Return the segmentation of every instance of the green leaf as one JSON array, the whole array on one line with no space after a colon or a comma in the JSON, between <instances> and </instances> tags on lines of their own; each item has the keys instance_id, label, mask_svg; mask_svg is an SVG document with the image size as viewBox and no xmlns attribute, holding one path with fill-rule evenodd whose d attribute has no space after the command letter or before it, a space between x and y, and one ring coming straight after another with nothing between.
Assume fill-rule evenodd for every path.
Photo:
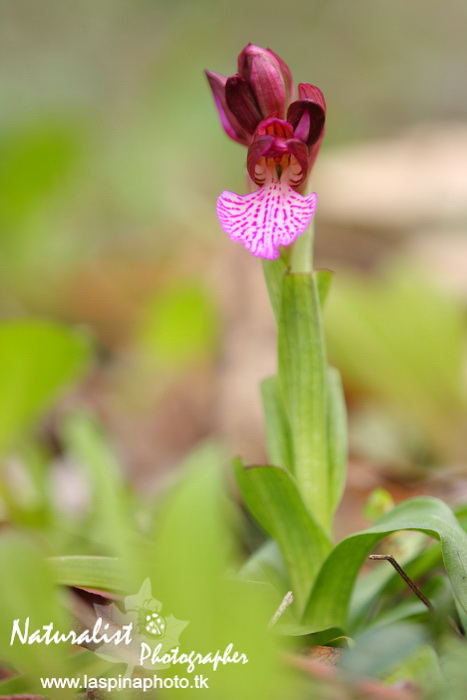
<instances>
[{"instance_id":1,"label":"green leaf","mask_svg":"<svg viewBox=\"0 0 467 700\"><path fill-rule=\"evenodd\" d=\"M389 626L399 622L403 622L411 618L427 618L430 614L424 603L414 596L408 599L393 605L391 609L382 613L372 620L366 625L366 629L375 629Z\"/></svg>"},{"instance_id":2,"label":"green leaf","mask_svg":"<svg viewBox=\"0 0 467 700\"><path fill-rule=\"evenodd\" d=\"M273 376L262 381L261 386L261 391L265 420L266 439L267 441L269 461L276 466L280 466L292 472L293 470L292 450L290 428L285 411L277 377Z\"/></svg>"},{"instance_id":3,"label":"green leaf","mask_svg":"<svg viewBox=\"0 0 467 700\"><path fill-rule=\"evenodd\" d=\"M158 291L157 295L146 304L142 323L139 330L139 345L147 359L166 370L179 370L196 362L211 358L217 343L219 319L212 297L204 286L201 280L189 280L169 285Z\"/></svg>"},{"instance_id":4,"label":"green leaf","mask_svg":"<svg viewBox=\"0 0 467 700\"><path fill-rule=\"evenodd\" d=\"M29 441L17 449L15 455L18 459L16 468L20 476L22 487L18 489L18 483L14 479L6 478L1 485L1 497L7 513L7 520L12 524L30 528L49 528L55 520L54 504L50 496L50 457L45 446L35 441Z\"/></svg>"},{"instance_id":5,"label":"green leaf","mask_svg":"<svg viewBox=\"0 0 467 700\"><path fill-rule=\"evenodd\" d=\"M447 680L442 671L439 658L434 649L428 645L422 645L402 661L397 667L395 671L385 678L385 682L389 685L394 685L398 683L408 683L412 682L427 691L429 697L440 697L433 693L434 688L442 691L441 697L445 696Z\"/></svg>"},{"instance_id":6,"label":"green leaf","mask_svg":"<svg viewBox=\"0 0 467 700\"><path fill-rule=\"evenodd\" d=\"M276 260L263 260L263 270L272 308L277 322L279 321L282 299L282 292L284 276L287 270L287 265L281 257Z\"/></svg>"},{"instance_id":7,"label":"green leaf","mask_svg":"<svg viewBox=\"0 0 467 700\"><path fill-rule=\"evenodd\" d=\"M239 571L238 578L248 581L268 583L280 592L283 597L290 588L290 583L280 550L276 542L272 540L267 540L263 545L252 554Z\"/></svg>"},{"instance_id":8,"label":"green leaf","mask_svg":"<svg viewBox=\"0 0 467 700\"><path fill-rule=\"evenodd\" d=\"M404 581L391 565L384 565L388 562L373 562L373 567L363 576L358 578L353 591L350 605L349 620L350 631L353 635L357 630L366 627L369 615L376 610L387 607L392 610L395 597L399 596L407 587ZM430 547L426 548L427 539L423 533L411 532L404 533L403 551L400 550L400 540L398 544L397 560L411 578L415 581L427 576L430 572L438 569L442 562L441 548L439 542L432 542Z\"/></svg>"},{"instance_id":9,"label":"green leaf","mask_svg":"<svg viewBox=\"0 0 467 700\"><path fill-rule=\"evenodd\" d=\"M328 628L346 629L349 603L356 577L365 559L377 543L391 533L401 530L416 530L432 536L440 541L446 570L449 577L456 597L461 606L467 611L467 535L461 528L449 507L441 501L435 498L421 497L404 502L385 515L373 526L367 530L350 536L339 543L325 561L312 590L304 615L305 624L312 625L317 631Z\"/></svg>"},{"instance_id":10,"label":"green leaf","mask_svg":"<svg viewBox=\"0 0 467 700\"><path fill-rule=\"evenodd\" d=\"M32 674L55 675L59 672L67 650L65 645L22 644L18 635L12 638L14 620L18 620L19 629L23 635L29 618L29 636L36 630L52 623L55 629L64 632L72 628L71 623L64 611L59 590L55 584L52 570L50 564L44 560L41 552L24 537L7 530L0 534L0 558L1 566L0 587L0 657L2 661L12 665L18 672L27 672Z\"/></svg>"},{"instance_id":11,"label":"green leaf","mask_svg":"<svg viewBox=\"0 0 467 700\"><path fill-rule=\"evenodd\" d=\"M378 520L383 515L394 507L394 501L391 494L385 489L381 487L374 488L369 495L365 504L363 512L364 517L371 522Z\"/></svg>"},{"instance_id":12,"label":"green leaf","mask_svg":"<svg viewBox=\"0 0 467 700\"><path fill-rule=\"evenodd\" d=\"M94 556L73 556L52 557L48 560L52 568L56 582L68 586L75 586L113 592L121 592L123 588L124 572L124 564L118 558Z\"/></svg>"},{"instance_id":13,"label":"green leaf","mask_svg":"<svg viewBox=\"0 0 467 700\"><path fill-rule=\"evenodd\" d=\"M120 557L126 562L129 574L136 569L137 550L135 546L134 521L130 507L130 496L123 479L123 472L114 452L92 417L84 412L79 412L68 416L64 423L62 431L66 447L75 464L84 472L92 494L92 502L87 523L87 532L89 540L98 545L97 553Z\"/></svg>"},{"instance_id":14,"label":"green leaf","mask_svg":"<svg viewBox=\"0 0 467 700\"><path fill-rule=\"evenodd\" d=\"M394 415L412 435L414 426L423 437L424 445L445 455L460 454L465 459L465 441L461 439L466 421L466 393L463 379L466 332L462 306L454 304L450 296L436 288L431 281L416 273L412 266L408 268L394 268L387 271L384 277L373 278L352 276L340 276L326 310L326 327L329 350L334 364L340 368L345 384L355 387L392 408ZM362 349L366 358L362 362Z\"/></svg>"},{"instance_id":15,"label":"green leaf","mask_svg":"<svg viewBox=\"0 0 467 700\"><path fill-rule=\"evenodd\" d=\"M20 437L22 432L45 412L63 389L78 378L85 368L90 358L90 345L88 336L82 333L52 322L22 320L5 323L0 328L0 453L6 450Z\"/></svg>"},{"instance_id":16,"label":"green leaf","mask_svg":"<svg viewBox=\"0 0 467 700\"><path fill-rule=\"evenodd\" d=\"M355 676L383 676L394 670L400 664L417 651L426 642L426 633L421 626L408 623L399 623L382 629L374 629L366 631L356 640L356 644L342 656L339 664L342 669Z\"/></svg>"},{"instance_id":17,"label":"green leaf","mask_svg":"<svg viewBox=\"0 0 467 700\"><path fill-rule=\"evenodd\" d=\"M318 292L321 308L324 308L329 292L332 281L334 274L331 270L327 269L320 269L315 271L316 280Z\"/></svg>"},{"instance_id":18,"label":"green leaf","mask_svg":"<svg viewBox=\"0 0 467 700\"><path fill-rule=\"evenodd\" d=\"M3 224L7 223L16 228L59 191L65 186L80 153L80 137L74 125L37 119L30 125L22 125L8 133L8 139L1 143L2 151L2 158L0 162L0 219Z\"/></svg>"},{"instance_id":19,"label":"green leaf","mask_svg":"<svg viewBox=\"0 0 467 700\"><path fill-rule=\"evenodd\" d=\"M197 447L183 462L179 478L158 508L154 522L149 533L149 555L147 576L153 581L153 588L158 598L180 618L205 620L214 616L213 601L221 579L229 568L236 568L236 543L233 537L233 522L234 512L225 492L223 463L225 459L222 449L216 444L208 442Z\"/></svg>"},{"instance_id":20,"label":"green leaf","mask_svg":"<svg viewBox=\"0 0 467 700\"><path fill-rule=\"evenodd\" d=\"M327 406L328 412L328 457L330 509L333 514L341 500L345 485L347 466L347 413L340 375L334 367L328 367L327 376L328 400Z\"/></svg>"},{"instance_id":21,"label":"green leaf","mask_svg":"<svg viewBox=\"0 0 467 700\"><path fill-rule=\"evenodd\" d=\"M93 651L87 650L79 650L75 646L71 655L67 655L60 665L57 674L63 677L70 677L83 676L85 672L89 677L95 678L109 672L109 664L98 657ZM43 690L37 675L44 677L45 666L37 668L36 677L33 674L33 669L29 668L26 674L9 678L0 682L0 697L4 699L13 696L20 696L32 693L37 693ZM59 697L63 700L68 697L71 700L76 700L76 690L62 691L59 696L54 694L55 697ZM68 631L73 628L73 623L70 623L66 629Z\"/></svg>"},{"instance_id":22,"label":"green leaf","mask_svg":"<svg viewBox=\"0 0 467 700\"><path fill-rule=\"evenodd\" d=\"M294 480L288 472L280 468L269 466L258 466L244 467L240 460L235 460L234 467L236 478L243 497L250 511L267 533L278 543L288 571L298 608L302 610L306 597L323 561L332 546L320 526L312 518L301 498Z\"/></svg>"},{"instance_id":23,"label":"green leaf","mask_svg":"<svg viewBox=\"0 0 467 700\"><path fill-rule=\"evenodd\" d=\"M186 649L224 649L226 644L232 643L236 649L241 649L254 663L243 665L240 674L219 668L210 679L211 696L231 700L241 697L245 700L256 700L255 678L262 677L266 683L265 697L272 697L279 671L274 653L275 642L267 630L267 623L275 611L276 599L265 593L264 586L246 584L226 575L226 571L238 569L237 544L233 535L236 529L231 519L237 515L225 493L224 453L213 444L206 444L197 449L185 465L179 481L167 495L160 509L151 535L152 553L148 575L152 581L154 594L163 604L165 610L190 623L183 635L183 643Z\"/></svg>"},{"instance_id":24,"label":"green leaf","mask_svg":"<svg viewBox=\"0 0 467 700\"><path fill-rule=\"evenodd\" d=\"M321 318L321 311L316 283L312 274L287 274L284 279L283 295L279 331L279 373L281 390L291 428L294 472L301 495L316 521L328 532L331 526L327 433L328 429L326 357Z\"/></svg>"}]
</instances>

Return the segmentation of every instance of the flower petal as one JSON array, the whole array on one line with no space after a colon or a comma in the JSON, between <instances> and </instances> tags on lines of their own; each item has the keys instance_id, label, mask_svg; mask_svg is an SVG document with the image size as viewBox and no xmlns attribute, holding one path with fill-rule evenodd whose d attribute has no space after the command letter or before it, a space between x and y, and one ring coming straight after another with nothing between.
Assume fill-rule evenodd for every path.
<instances>
[{"instance_id":1,"label":"flower petal","mask_svg":"<svg viewBox=\"0 0 467 700\"><path fill-rule=\"evenodd\" d=\"M227 78L220 74L206 70L205 72L211 88L222 125L228 136L234 140L246 146L251 139L250 134L240 124L227 105L225 93L225 86Z\"/></svg>"},{"instance_id":2,"label":"flower petal","mask_svg":"<svg viewBox=\"0 0 467 700\"><path fill-rule=\"evenodd\" d=\"M286 96L285 85L281 75L276 66L266 54L259 54L251 58L249 63L248 78L263 118L266 118L274 113L278 114L281 118L285 118L286 102Z\"/></svg>"},{"instance_id":3,"label":"flower petal","mask_svg":"<svg viewBox=\"0 0 467 700\"><path fill-rule=\"evenodd\" d=\"M238 74L245 78L252 88L264 119L275 112L284 119L286 106L292 98L293 88L293 82L290 70L283 60L271 50L256 46L250 43L243 49L238 58Z\"/></svg>"},{"instance_id":4,"label":"flower petal","mask_svg":"<svg viewBox=\"0 0 467 700\"><path fill-rule=\"evenodd\" d=\"M258 125L255 132L254 137L255 138L260 136L269 135L279 139L288 139L294 137L294 130L290 123L276 117L272 117L267 119L262 120Z\"/></svg>"},{"instance_id":5,"label":"flower petal","mask_svg":"<svg viewBox=\"0 0 467 700\"><path fill-rule=\"evenodd\" d=\"M261 120L261 114L250 86L242 77L235 75L227 79L225 88L226 102L228 107L241 125L248 133L253 134L258 124Z\"/></svg>"},{"instance_id":6,"label":"flower petal","mask_svg":"<svg viewBox=\"0 0 467 700\"><path fill-rule=\"evenodd\" d=\"M295 136L306 143L309 147L318 141L323 132L326 112L326 105L323 94L320 89L313 85L301 83L299 86L299 99L291 104L288 109L287 115L287 119L294 128Z\"/></svg>"},{"instance_id":7,"label":"flower petal","mask_svg":"<svg viewBox=\"0 0 467 700\"><path fill-rule=\"evenodd\" d=\"M293 170L294 172L289 172L289 184L295 188L304 185L308 175L309 167L309 149L303 142L298 139L289 139L286 143L288 152L297 160L297 166Z\"/></svg>"},{"instance_id":8,"label":"flower petal","mask_svg":"<svg viewBox=\"0 0 467 700\"><path fill-rule=\"evenodd\" d=\"M276 58L282 73L284 79L286 90L286 103L293 99L294 93L294 84L292 75L290 70L288 66L275 52L268 48L269 53Z\"/></svg>"},{"instance_id":9,"label":"flower petal","mask_svg":"<svg viewBox=\"0 0 467 700\"><path fill-rule=\"evenodd\" d=\"M289 147L289 143L293 144L298 143L294 136L293 128L288 122L274 118L260 121L248 149L247 162L247 168L250 176L256 184L262 186L266 178L266 169L257 163L261 159L282 158L283 155L289 153L295 154ZM305 149L304 170L304 176L300 179L300 183L304 178L308 169L307 160L308 154L308 150L305 144L298 144Z\"/></svg>"},{"instance_id":10,"label":"flower petal","mask_svg":"<svg viewBox=\"0 0 467 700\"><path fill-rule=\"evenodd\" d=\"M243 196L228 191L221 193L217 203L217 213L222 227L232 240L241 242L253 255L267 259L276 259L280 255L279 246L288 246L305 230L313 217L318 199L315 193L304 196L293 190L285 180L270 180L267 184L254 192Z\"/></svg>"},{"instance_id":11,"label":"flower petal","mask_svg":"<svg viewBox=\"0 0 467 700\"><path fill-rule=\"evenodd\" d=\"M263 186L266 178L266 168L259 166L258 161L269 153L275 141L274 136L267 135L256 138L255 137L248 149L247 160L247 171L252 180L258 185Z\"/></svg>"},{"instance_id":12,"label":"flower petal","mask_svg":"<svg viewBox=\"0 0 467 700\"><path fill-rule=\"evenodd\" d=\"M324 112L326 112L326 104L324 96L321 90L317 86L305 83L301 83L298 85L299 99L309 99L315 102L321 106Z\"/></svg>"},{"instance_id":13,"label":"flower petal","mask_svg":"<svg viewBox=\"0 0 467 700\"><path fill-rule=\"evenodd\" d=\"M298 100L292 103L288 108L287 119L294 129L295 137L303 141L309 146L317 142L323 131L325 120L325 113L321 106L311 100Z\"/></svg>"}]
</instances>

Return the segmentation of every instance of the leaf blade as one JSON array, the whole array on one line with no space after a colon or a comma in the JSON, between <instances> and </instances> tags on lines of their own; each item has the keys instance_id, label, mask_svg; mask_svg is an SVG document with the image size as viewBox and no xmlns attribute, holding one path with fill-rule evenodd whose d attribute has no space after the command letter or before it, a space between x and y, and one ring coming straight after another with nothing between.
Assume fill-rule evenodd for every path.
<instances>
[{"instance_id":1,"label":"leaf blade","mask_svg":"<svg viewBox=\"0 0 467 700\"><path fill-rule=\"evenodd\" d=\"M7 450L20 436L23 431L47 409L65 387L80 376L90 359L90 343L87 335L56 323L34 320L15 320L0 325L0 384L2 388L0 395L0 452Z\"/></svg>"},{"instance_id":2,"label":"leaf blade","mask_svg":"<svg viewBox=\"0 0 467 700\"><path fill-rule=\"evenodd\" d=\"M266 438L268 449L268 454L270 462L276 466L280 466L288 470L293 473L292 445L291 440L290 427L284 407L279 385L278 378L274 376L266 379L261 382L261 392L265 421Z\"/></svg>"},{"instance_id":3,"label":"leaf blade","mask_svg":"<svg viewBox=\"0 0 467 700\"><path fill-rule=\"evenodd\" d=\"M402 503L380 519L376 524L367 530L350 536L340 542L327 558L317 578L305 609L303 619L306 624L312 624L316 631L333 627L346 628L349 602L356 577L366 557L377 543L386 536L398 530L414 530L423 532L440 540L446 569L456 597L463 608L467 610L467 588L464 583L467 579L467 534L463 531L449 507L437 498L419 497Z\"/></svg>"},{"instance_id":4,"label":"leaf blade","mask_svg":"<svg viewBox=\"0 0 467 700\"><path fill-rule=\"evenodd\" d=\"M71 555L67 556L52 557L48 560L52 568L56 582L62 585L80 587L113 592L121 592L123 588L124 574L123 576L124 565L119 559L112 557Z\"/></svg>"},{"instance_id":5,"label":"leaf blade","mask_svg":"<svg viewBox=\"0 0 467 700\"><path fill-rule=\"evenodd\" d=\"M297 607L303 608L307 592L331 546L330 542L319 525L312 518L301 498L294 480L288 472L280 468L268 466L260 466L244 467L240 460L235 460L234 465L236 479L248 508L264 529L278 543L290 577L294 595L297 601Z\"/></svg>"},{"instance_id":6,"label":"leaf blade","mask_svg":"<svg viewBox=\"0 0 467 700\"><path fill-rule=\"evenodd\" d=\"M327 418L328 428L328 455L330 508L332 513L336 511L342 497L345 485L347 466L347 414L340 374L334 367L328 367L327 378L328 401L327 406L328 414Z\"/></svg>"}]
</instances>

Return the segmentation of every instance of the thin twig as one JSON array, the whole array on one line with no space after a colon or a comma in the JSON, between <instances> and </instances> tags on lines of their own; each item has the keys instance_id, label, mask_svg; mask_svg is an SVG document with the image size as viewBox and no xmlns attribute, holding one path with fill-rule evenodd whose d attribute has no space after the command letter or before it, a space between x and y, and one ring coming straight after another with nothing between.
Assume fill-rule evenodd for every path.
<instances>
[{"instance_id":1,"label":"thin twig","mask_svg":"<svg viewBox=\"0 0 467 700\"><path fill-rule=\"evenodd\" d=\"M369 559L376 560L385 560L389 561L406 583L431 612L434 612L434 607L414 582L397 562L392 555L383 555L374 554L369 555ZM448 616L448 622L451 628L459 638L464 638L465 634L463 628L450 616Z\"/></svg>"},{"instance_id":2,"label":"thin twig","mask_svg":"<svg viewBox=\"0 0 467 700\"><path fill-rule=\"evenodd\" d=\"M412 579L408 575L391 554L373 554L369 555L369 559L376 560L388 560L391 564L411 589L432 613L433 611L433 606L431 603Z\"/></svg>"},{"instance_id":3,"label":"thin twig","mask_svg":"<svg viewBox=\"0 0 467 700\"><path fill-rule=\"evenodd\" d=\"M275 613L274 614L268 624L268 629L274 626L285 611L294 601L294 597L292 591L287 592Z\"/></svg>"}]
</instances>

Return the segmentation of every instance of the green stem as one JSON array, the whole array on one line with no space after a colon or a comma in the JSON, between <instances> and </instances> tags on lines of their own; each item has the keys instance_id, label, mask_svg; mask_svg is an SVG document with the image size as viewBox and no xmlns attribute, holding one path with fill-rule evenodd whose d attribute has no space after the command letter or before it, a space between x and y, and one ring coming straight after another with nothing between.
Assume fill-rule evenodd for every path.
<instances>
[{"instance_id":1,"label":"green stem","mask_svg":"<svg viewBox=\"0 0 467 700\"><path fill-rule=\"evenodd\" d=\"M290 248L290 274L302 276L292 285L295 289L290 298L284 298L288 307L283 310L283 324L279 334L292 336L296 349L285 353L287 360L283 356L287 338L279 338L281 374L287 376L285 391L287 398L287 408L290 420L294 457L294 470L302 496L314 516L326 531L330 532L331 524L328 463L327 407L326 375L327 369L326 349L322 326L321 307L313 266L314 220ZM284 358L289 367L283 366Z\"/></svg>"},{"instance_id":2,"label":"green stem","mask_svg":"<svg viewBox=\"0 0 467 700\"><path fill-rule=\"evenodd\" d=\"M331 529L333 507L335 500L330 492L330 461L328 451L328 387L326 351L322 325L319 280L313 270L313 225L308 228L276 261L265 261L264 270L270 298L278 324L278 383L274 385L276 393L263 393L267 434L272 459L278 461L294 474L302 497L316 521L329 533ZM280 457L277 450L278 445L282 447ZM322 292L324 298L326 291L325 287Z\"/></svg>"},{"instance_id":3,"label":"green stem","mask_svg":"<svg viewBox=\"0 0 467 700\"><path fill-rule=\"evenodd\" d=\"M293 273L311 273L313 270L313 251L314 229L313 220L304 233L299 236L291 247L290 256L290 271Z\"/></svg>"},{"instance_id":4,"label":"green stem","mask_svg":"<svg viewBox=\"0 0 467 700\"><path fill-rule=\"evenodd\" d=\"M279 386L290 428L293 470L302 497L314 518L326 532L330 533L332 522L331 499L329 489L327 365L325 346L322 327L320 302L314 273L287 273L284 279L278 343Z\"/></svg>"},{"instance_id":5,"label":"green stem","mask_svg":"<svg viewBox=\"0 0 467 700\"><path fill-rule=\"evenodd\" d=\"M313 266L313 246L314 234L313 221L307 230L297 239L293 245L288 248L282 250L281 257L273 261L267 260L263 260L263 270L270 300L277 323L279 320L282 299L282 291L284 275L288 271L295 273L311 273Z\"/></svg>"}]
</instances>

